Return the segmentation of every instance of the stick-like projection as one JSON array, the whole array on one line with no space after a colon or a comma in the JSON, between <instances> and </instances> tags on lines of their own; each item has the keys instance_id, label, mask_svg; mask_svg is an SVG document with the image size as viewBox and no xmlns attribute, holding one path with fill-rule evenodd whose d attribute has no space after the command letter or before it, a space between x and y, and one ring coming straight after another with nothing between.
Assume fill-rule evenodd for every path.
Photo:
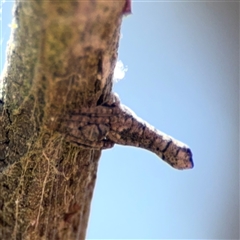
<instances>
[{"instance_id":1,"label":"stick-like projection","mask_svg":"<svg viewBox=\"0 0 240 240\"><path fill-rule=\"evenodd\" d=\"M110 148L115 144L134 146L146 149L158 155L162 159L176 169L188 169L193 168L192 154L190 148L186 145L178 141L153 127L138 117L128 108L120 103L116 95L112 95L111 100L104 105L90 108L83 108L71 114L63 121L68 121L63 124L66 128L62 131L66 133L66 139L71 142L87 148L103 149Z\"/></svg>"}]
</instances>

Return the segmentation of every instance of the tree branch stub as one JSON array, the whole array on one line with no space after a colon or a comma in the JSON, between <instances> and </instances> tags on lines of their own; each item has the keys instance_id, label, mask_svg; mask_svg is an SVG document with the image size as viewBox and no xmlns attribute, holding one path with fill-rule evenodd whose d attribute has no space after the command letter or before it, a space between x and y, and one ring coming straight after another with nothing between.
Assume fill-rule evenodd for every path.
<instances>
[{"instance_id":1,"label":"tree branch stub","mask_svg":"<svg viewBox=\"0 0 240 240\"><path fill-rule=\"evenodd\" d=\"M15 20L18 27L13 33L9 47L8 66L3 77L4 86L3 90L4 98L0 102L0 187L1 191L0 200L0 239L81 239L85 238L92 196L97 174L97 168L102 149L110 148L117 144L134 146L143 148L153 152L159 157L176 169L189 169L193 167L192 154L189 147L153 127L138 117L133 111L121 104L117 95L112 93L112 78L116 61L122 15L131 13L131 0L126 0L120 1L62 1L17 2L15 10Z\"/></svg>"}]
</instances>

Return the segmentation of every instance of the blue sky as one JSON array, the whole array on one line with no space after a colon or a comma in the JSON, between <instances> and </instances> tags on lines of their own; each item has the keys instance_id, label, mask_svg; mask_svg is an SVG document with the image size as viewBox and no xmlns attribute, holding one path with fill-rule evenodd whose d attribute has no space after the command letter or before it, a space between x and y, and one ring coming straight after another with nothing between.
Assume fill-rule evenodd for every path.
<instances>
[{"instance_id":1,"label":"blue sky","mask_svg":"<svg viewBox=\"0 0 240 240\"><path fill-rule=\"evenodd\" d=\"M181 171L173 169L155 155L145 150L132 147L116 146L112 149L103 151L99 166L97 182L93 198L87 235L88 239L239 239L239 2L172 2L168 1L150 2L140 2L134 1L132 5L133 14L123 19L122 36L119 51L119 58L128 68L125 78L114 85L114 91L118 93L122 102L133 110L139 116L160 130L191 146L195 166L193 170ZM6 42L9 36L10 14L12 3L5 2L2 6L1 45L1 68L4 62Z\"/></svg>"}]
</instances>

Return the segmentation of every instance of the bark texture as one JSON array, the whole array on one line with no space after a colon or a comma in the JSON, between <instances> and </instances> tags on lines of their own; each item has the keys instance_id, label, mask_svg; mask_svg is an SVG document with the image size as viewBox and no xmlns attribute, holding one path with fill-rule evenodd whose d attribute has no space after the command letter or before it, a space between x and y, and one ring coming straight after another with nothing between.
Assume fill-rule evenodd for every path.
<instances>
[{"instance_id":1,"label":"bark texture","mask_svg":"<svg viewBox=\"0 0 240 240\"><path fill-rule=\"evenodd\" d=\"M120 27L125 0L111 1L42 1L25 1L16 3L14 14L17 27L12 34L8 52L8 62L3 75L3 102L0 100L0 239L52 239L84 239L88 221L90 205L96 178L98 162L101 150L84 149L66 142L62 134L57 131L61 123L59 117L82 107L90 107L100 105L107 100L111 91L113 70L116 62Z\"/></svg>"}]
</instances>

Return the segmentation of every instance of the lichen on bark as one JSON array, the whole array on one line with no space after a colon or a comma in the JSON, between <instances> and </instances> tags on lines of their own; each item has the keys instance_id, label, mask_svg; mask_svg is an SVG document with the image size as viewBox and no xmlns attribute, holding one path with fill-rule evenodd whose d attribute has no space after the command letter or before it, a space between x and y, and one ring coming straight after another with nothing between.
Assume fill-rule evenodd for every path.
<instances>
[{"instance_id":1,"label":"lichen on bark","mask_svg":"<svg viewBox=\"0 0 240 240\"><path fill-rule=\"evenodd\" d=\"M3 83L3 107L1 103L0 129L0 239L85 239L91 201L97 173L98 162L101 151L81 148L66 142L63 136L57 132L60 124L59 116L66 115L78 108L96 106L104 102L108 97L111 91L113 70L116 62L120 28L125 1L22 1L15 3L14 17L17 28L13 31L9 45L7 66L2 77Z\"/></svg>"}]
</instances>

